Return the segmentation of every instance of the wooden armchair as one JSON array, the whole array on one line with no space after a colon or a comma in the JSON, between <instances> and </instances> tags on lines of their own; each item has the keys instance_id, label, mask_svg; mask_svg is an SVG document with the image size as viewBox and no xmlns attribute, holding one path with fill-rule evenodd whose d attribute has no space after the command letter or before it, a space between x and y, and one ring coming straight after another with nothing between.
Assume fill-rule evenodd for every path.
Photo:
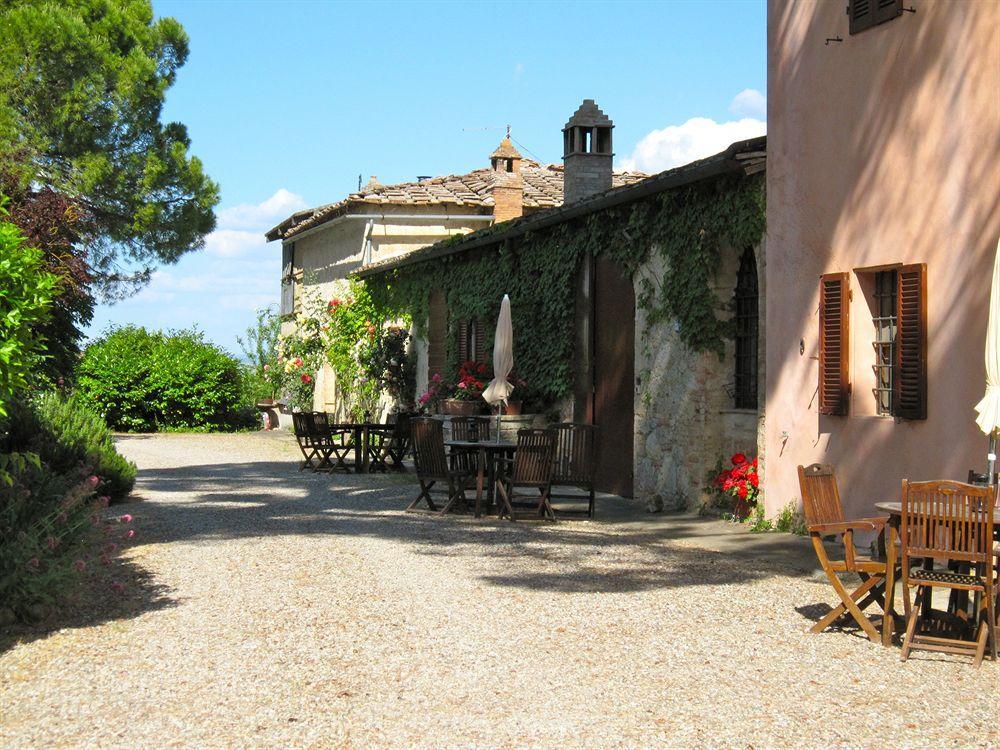
<instances>
[{"instance_id":1,"label":"wooden armchair","mask_svg":"<svg viewBox=\"0 0 1000 750\"><path fill-rule=\"evenodd\" d=\"M444 514L460 502L467 505L465 493L465 483L469 476L468 472L451 468L448 463L443 438L443 425L441 421L430 418L418 418L410 421L416 471L420 492L405 510L416 511L423 500L430 510ZM436 483L447 492L446 500L439 509L430 495Z\"/></svg>"},{"instance_id":2,"label":"wooden armchair","mask_svg":"<svg viewBox=\"0 0 1000 750\"><path fill-rule=\"evenodd\" d=\"M555 431L547 429L523 429L518 431L516 452L513 459L498 459L498 466L501 470L496 482L496 488L500 501L499 517L508 516L511 521L516 521L516 509L528 509L534 511L533 516L556 521L549 497L552 479L552 469L556 443ZM531 489L538 494L521 491Z\"/></svg>"},{"instance_id":3,"label":"wooden armchair","mask_svg":"<svg viewBox=\"0 0 1000 750\"><path fill-rule=\"evenodd\" d=\"M595 513L595 492L594 488L595 456L595 425L572 423L559 423L553 429L556 435L556 442L550 496L550 500L580 500L586 497L588 504L586 511L568 510L556 506L556 512L560 515L585 512L588 518L593 518ZM584 496L564 491L560 493L556 492L557 488L576 489L587 494Z\"/></svg>"},{"instance_id":4,"label":"wooden armchair","mask_svg":"<svg viewBox=\"0 0 1000 750\"><path fill-rule=\"evenodd\" d=\"M905 661L913 648L933 651L971 655L976 666L980 665L988 643L992 660L997 660L997 598L1000 591L994 567L994 513L998 488L977 486L951 481L912 482L902 480L901 544L904 593L909 601L910 587L916 587L916 597L908 617L901 657ZM930 611L930 596L936 586L978 595L977 617L979 624L974 641L925 635L918 631L926 611ZM948 563L947 569L933 569L934 563L942 560ZM916 557L925 563L919 567L912 565Z\"/></svg>"},{"instance_id":5,"label":"wooden armchair","mask_svg":"<svg viewBox=\"0 0 1000 750\"><path fill-rule=\"evenodd\" d=\"M389 461L394 469L403 470L403 460L410 451L411 447L411 430L410 423L413 416L410 412L400 412L395 417L395 421L389 424L369 428L369 438L367 447L369 467L373 470L387 471Z\"/></svg>"},{"instance_id":6,"label":"wooden armchair","mask_svg":"<svg viewBox=\"0 0 1000 750\"><path fill-rule=\"evenodd\" d=\"M864 610L873 602L879 603L883 610L881 641L884 646L890 645L893 625L892 588L886 586L887 575L895 571L895 533L886 516L849 520L845 519L833 466L813 464L807 467L798 466L799 481L807 527L817 556L822 567L841 602L811 628L811 632L818 634L848 613L852 617L873 642L880 642L879 632L864 614ZM854 530L881 532L886 534L886 558L882 559L858 554L854 542ZM843 534L844 559L831 560L823 543L823 536ZM850 593L836 574L848 571L857 574L862 584Z\"/></svg>"}]
</instances>

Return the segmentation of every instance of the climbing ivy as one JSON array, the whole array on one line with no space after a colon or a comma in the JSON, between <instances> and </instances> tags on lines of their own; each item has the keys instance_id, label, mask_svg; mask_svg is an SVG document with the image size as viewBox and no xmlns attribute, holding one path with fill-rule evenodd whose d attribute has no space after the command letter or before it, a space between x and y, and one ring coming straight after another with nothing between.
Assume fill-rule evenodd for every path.
<instances>
[{"instance_id":1,"label":"climbing ivy","mask_svg":"<svg viewBox=\"0 0 1000 750\"><path fill-rule=\"evenodd\" d=\"M668 191L629 205L613 207L514 239L503 239L504 224L480 231L479 236L493 231L499 236L496 244L397 268L365 281L372 303L383 318L408 316L421 327L427 319L429 294L436 289L444 294L452 323L462 319L495 320L503 294L511 296L515 346L514 359L518 375L527 381L522 398L548 405L572 392L575 306L577 269L585 254L610 257L632 278L654 252L664 260L661 278L641 277L636 302L646 313L647 327L670 318L678 321L681 340L694 351L722 354L730 326L717 316L718 300L710 286L719 264L723 242L738 248L758 245L764 230L764 183L762 174L748 178L724 177ZM447 335L449 367L458 365L454 329ZM494 330L487 324L488 346ZM460 243L460 237L445 242Z\"/></svg>"}]
</instances>

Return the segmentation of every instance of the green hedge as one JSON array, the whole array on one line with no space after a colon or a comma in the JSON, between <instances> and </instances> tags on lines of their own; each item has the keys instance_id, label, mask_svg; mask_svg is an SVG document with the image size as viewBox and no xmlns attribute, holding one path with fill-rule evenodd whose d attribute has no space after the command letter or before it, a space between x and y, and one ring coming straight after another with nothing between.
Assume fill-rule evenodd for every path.
<instances>
[{"instance_id":1,"label":"green hedge","mask_svg":"<svg viewBox=\"0 0 1000 750\"><path fill-rule=\"evenodd\" d=\"M256 416L246 398L243 369L236 359L209 342L198 331L151 332L141 327L127 326L111 330L88 346L77 369L77 387L80 394L105 420L111 429L131 431L152 431L166 429L230 430L250 427L256 424Z\"/></svg>"},{"instance_id":2,"label":"green hedge","mask_svg":"<svg viewBox=\"0 0 1000 750\"><path fill-rule=\"evenodd\" d=\"M95 489L98 495L108 496L113 503L124 500L134 486L136 475L136 466L116 452L111 433L104 422L78 395L65 397L57 393L44 394L36 402L15 404L11 411L7 428L9 445L13 451L35 453L48 470L58 475L71 475L85 469L98 477L100 482Z\"/></svg>"}]
</instances>

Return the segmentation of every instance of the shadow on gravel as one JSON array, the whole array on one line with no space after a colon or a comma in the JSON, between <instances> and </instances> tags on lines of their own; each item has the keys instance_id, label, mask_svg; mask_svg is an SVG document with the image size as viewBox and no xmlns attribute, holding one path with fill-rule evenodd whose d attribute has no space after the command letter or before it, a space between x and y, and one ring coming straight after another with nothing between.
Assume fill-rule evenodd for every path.
<instances>
[{"instance_id":1,"label":"shadow on gravel","mask_svg":"<svg viewBox=\"0 0 1000 750\"><path fill-rule=\"evenodd\" d=\"M446 517L402 512L416 493L414 474L317 474L299 471L292 461L226 463L222 456L217 463L140 471L138 490L150 499L136 516L141 543L191 542L286 535L335 535L380 538L415 545L427 555L467 556L482 582L499 587L565 592L635 591L693 586L741 584L777 575L803 576L812 573L808 565L794 564L794 555L771 558L760 553L716 552L671 542L704 536L704 525L691 517L661 518L648 529L642 524L619 523L610 512L611 521L567 521L554 525L532 522L513 523L455 515ZM505 559L532 560L531 572L503 573Z\"/></svg>"},{"instance_id":2,"label":"shadow on gravel","mask_svg":"<svg viewBox=\"0 0 1000 750\"><path fill-rule=\"evenodd\" d=\"M167 586L155 583L150 573L135 562L118 559L106 566L97 568L87 576L72 596L39 621L0 628L0 654L19 644L41 639L59 630L90 627L113 621L129 619L151 611L177 606ZM122 594L112 590L112 583L123 585Z\"/></svg>"}]
</instances>

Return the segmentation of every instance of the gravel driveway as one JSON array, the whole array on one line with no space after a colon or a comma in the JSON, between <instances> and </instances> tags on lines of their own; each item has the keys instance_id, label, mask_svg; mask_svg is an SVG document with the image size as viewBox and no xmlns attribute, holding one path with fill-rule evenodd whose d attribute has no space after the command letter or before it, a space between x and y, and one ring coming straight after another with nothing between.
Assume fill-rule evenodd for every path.
<instances>
[{"instance_id":1,"label":"gravel driveway","mask_svg":"<svg viewBox=\"0 0 1000 750\"><path fill-rule=\"evenodd\" d=\"M412 476L327 476L296 472L294 444L276 435L124 437L121 449L141 467L136 493L143 501L110 510L134 514L137 536L116 573L128 584L124 597L87 600L63 623L0 639L0 745L7 748L424 747L931 747L1000 746L1000 664L987 662L977 671L965 661L921 652L902 665L897 648L883 649L849 629L810 637L805 631L833 595L828 586L786 565L700 549L698 539L651 530L637 510L635 523L570 522L547 526L401 513L412 493Z\"/></svg>"}]
</instances>

